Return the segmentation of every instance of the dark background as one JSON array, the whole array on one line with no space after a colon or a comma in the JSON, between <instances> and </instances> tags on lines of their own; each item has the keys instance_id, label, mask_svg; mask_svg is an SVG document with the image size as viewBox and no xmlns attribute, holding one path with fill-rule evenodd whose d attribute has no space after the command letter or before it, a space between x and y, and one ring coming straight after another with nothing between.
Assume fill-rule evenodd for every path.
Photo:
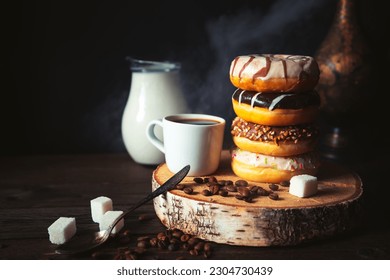
<instances>
[{"instance_id":1,"label":"dark background","mask_svg":"<svg viewBox=\"0 0 390 280\"><path fill-rule=\"evenodd\" d=\"M234 88L229 82L228 71L231 61L235 56L252 53L281 53L314 55L325 36L332 21L337 1L327 0L203 1L145 1L8 1L2 4L2 73L0 110L0 154L12 154L120 152L125 151L121 136L120 125L122 113L127 100L131 79L131 74L125 56L151 60L177 60L182 62L181 76L186 98L193 112L211 113L226 118L228 122L234 117L230 99ZM378 62L377 74L383 83L373 83L373 98L377 99L378 109L383 107L382 97L387 99L390 53L388 44L384 43L389 37L389 14L384 7L385 1L356 0L360 27ZM370 108L366 118L377 108Z\"/></svg>"}]
</instances>

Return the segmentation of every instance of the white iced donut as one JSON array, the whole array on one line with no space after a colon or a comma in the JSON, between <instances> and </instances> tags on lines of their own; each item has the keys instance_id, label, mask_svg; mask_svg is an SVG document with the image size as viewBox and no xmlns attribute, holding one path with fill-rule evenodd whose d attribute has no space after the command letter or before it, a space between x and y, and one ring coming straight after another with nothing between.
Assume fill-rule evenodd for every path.
<instances>
[{"instance_id":1,"label":"white iced donut","mask_svg":"<svg viewBox=\"0 0 390 280\"><path fill-rule=\"evenodd\" d=\"M231 63L229 75L232 84L238 88L251 91L270 92L302 92L314 89L319 79L319 67L315 59L310 56L278 54L253 54L249 55L237 56Z\"/></svg>"}]
</instances>

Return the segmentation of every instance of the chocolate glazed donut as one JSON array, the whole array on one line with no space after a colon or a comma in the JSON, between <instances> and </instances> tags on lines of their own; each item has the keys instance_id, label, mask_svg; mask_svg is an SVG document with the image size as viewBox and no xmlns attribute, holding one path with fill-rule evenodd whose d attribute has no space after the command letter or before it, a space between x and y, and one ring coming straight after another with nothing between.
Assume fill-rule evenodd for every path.
<instances>
[{"instance_id":1,"label":"chocolate glazed donut","mask_svg":"<svg viewBox=\"0 0 390 280\"><path fill-rule=\"evenodd\" d=\"M232 100L233 108L237 116L249 122L266 125L275 126L295 125L298 124L310 123L314 121L318 115L320 103L320 98L317 92L313 90L298 94L292 93L284 93L262 92L249 91L238 89L232 94Z\"/></svg>"}]
</instances>

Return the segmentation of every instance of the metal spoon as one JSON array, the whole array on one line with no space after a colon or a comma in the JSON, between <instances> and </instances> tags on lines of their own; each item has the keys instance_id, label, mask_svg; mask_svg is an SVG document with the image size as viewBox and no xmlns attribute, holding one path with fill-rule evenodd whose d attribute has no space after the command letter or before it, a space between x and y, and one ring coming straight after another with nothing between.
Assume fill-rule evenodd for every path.
<instances>
[{"instance_id":1,"label":"metal spoon","mask_svg":"<svg viewBox=\"0 0 390 280\"><path fill-rule=\"evenodd\" d=\"M93 236L88 235L84 235L76 236L67 242L58 246L55 251L55 254L68 255L77 254L85 252L95 248L103 244L112 236L111 233L114 228L119 221L133 211L144 204L158 196L168 191L173 189L176 185L182 181L188 173L190 169L190 165L187 165L177 173L169 179L162 185L137 203L126 211L123 212L108 228L108 229L93 233Z\"/></svg>"}]
</instances>

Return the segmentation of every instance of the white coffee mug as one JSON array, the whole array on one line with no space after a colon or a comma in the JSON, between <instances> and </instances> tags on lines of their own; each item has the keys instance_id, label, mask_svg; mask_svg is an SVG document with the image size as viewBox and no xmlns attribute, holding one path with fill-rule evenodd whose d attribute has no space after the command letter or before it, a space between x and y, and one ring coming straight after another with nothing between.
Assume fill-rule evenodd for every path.
<instances>
[{"instance_id":1,"label":"white coffee mug","mask_svg":"<svg viewBox=\"0 0 390 280\"><path fill-rule=\"evenodd\" d=\"M153 120L147 125L146 132L148 140L156 147L165 154L165 161L168 168L171 172L176 173L185 166L189 164L191 168L187 176L203 176L212 174L218 169L223 145L224 131L226 122L223 118L216 116L204 114L177 114L164 117L165 118ZM163 140L161 141L155 134L154 129L156 125L162 127L163 133Z\"/></svg>"}]
</instances>

